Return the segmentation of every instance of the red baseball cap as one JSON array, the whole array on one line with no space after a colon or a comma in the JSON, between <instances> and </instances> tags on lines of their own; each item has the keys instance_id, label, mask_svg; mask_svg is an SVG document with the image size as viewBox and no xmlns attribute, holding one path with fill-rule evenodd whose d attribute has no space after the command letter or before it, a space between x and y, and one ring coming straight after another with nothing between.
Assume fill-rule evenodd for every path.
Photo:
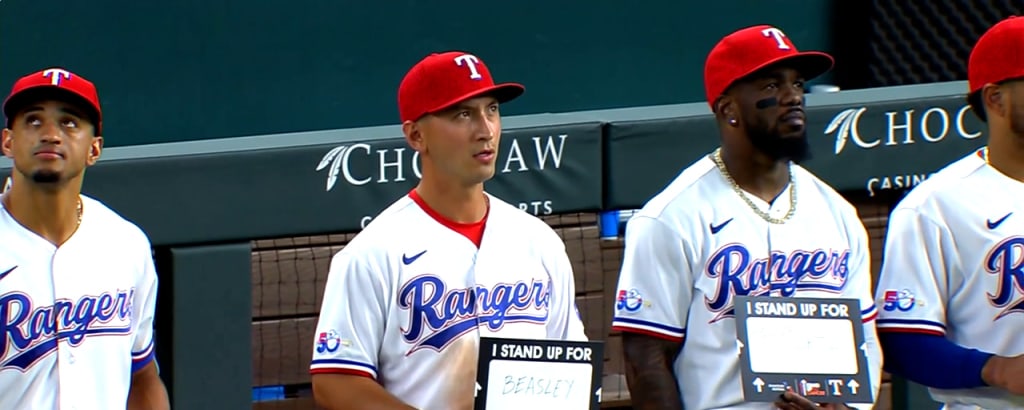
<instances>
[{"instance_id":1,"label":"red baseball cap","mask_svg":"<svg viewBox=\"0 0 1024 410\"><path fill-rule=\"evenodd\" d=\"M501 103L515 99L525 91L525 86L515 83L495 84L489 70L481 59L469 53L458 51L451 51L442 53L432 53L420 61L407 72L400 85L398 95L398 103L401 121L416 121L425 115L443 110L465 100L488 94L492 95Z\"/></svg>"},{"instance_id":2,"label":"red baseball cap","mask_svg":"<svg viewBox=\"0 0 1024 410\"><path fill-rule=\"evenodd\" d=\"M28 104L40 97L51 95L46 93L59 93L77 102L88 111L86 115L91 115L98 136L101 132L102 116L98 94L95 85L87 79L62 68L54 67L27 75L16 81L10 93L3 104L3 111L7 121L8 127L16 114Z\"/></svg>"},{"instance_id":3,"label":"red baseball cap","mask_svg":"<svg viewBox=\"0 0 1024 410\"><path fill-rule=\"evenodd\" d=\"M835 60L827 53L815 51L800 52L785 33L778 28L768 25L757 25L733 32L719 41L707 57L704 74L707 102L714 111L714 104L727 88L739 80L763 68L776 63L784 62L801 72L806 81L812 79L832 69Z\"/></svg>"},{"instance_id":4,"label":"red baseball cap","mask_svg":"<svg viewBox=\"0 0 1024 410\"><path fill-rule=\"evenodd\" d=\"M979 39L972 50L968 62L968 70L969 95L977 92L986 84L1024 77L1024 19L1017 16L1012 16L997 23L987 30Z\"/></svg>"}]
</instances>

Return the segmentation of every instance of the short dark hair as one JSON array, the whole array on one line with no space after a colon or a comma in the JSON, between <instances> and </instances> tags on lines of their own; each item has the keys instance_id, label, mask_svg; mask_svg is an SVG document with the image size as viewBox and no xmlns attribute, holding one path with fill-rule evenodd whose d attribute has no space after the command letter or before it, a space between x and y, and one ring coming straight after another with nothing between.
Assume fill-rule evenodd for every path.
<instances>
[{"instance_id":1,"label":"short dark hair","mask_svg":"<svg viewBox=\"0 0 1024 410\"><path fill-rule=\"evenodd\" d=\"M975 92L968 94L966 100L968 104L971 108L974 114L983 122L987 122L987 116L984 105L982 101L982 92L983 91L979 90Z\"/></svg>"},{"instance_id":2,"label":"short dark hair","mask_svg":"<svg viewBox=\"0 0 1024 410\"><path fill-rule=\"evenodd\" d=\"M987 116L985 109L982 93L984 87L968 95L966 99L971 108L981 121L987 122ZM1016 77L1010 78L995 83L995 85L1003 85L1018 82L1024 82L1024 77Z\"/></svg>"}]
</instances>

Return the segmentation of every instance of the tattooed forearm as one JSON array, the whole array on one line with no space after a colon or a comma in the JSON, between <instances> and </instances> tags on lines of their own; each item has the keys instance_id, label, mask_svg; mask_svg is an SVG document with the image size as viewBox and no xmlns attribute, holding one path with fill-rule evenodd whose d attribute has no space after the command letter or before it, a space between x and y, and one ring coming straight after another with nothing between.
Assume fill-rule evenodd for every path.
<instances>
[{"instance_id":1,"label":"tattooed forearm","mask_svg":"<svg viewBox=\"0 0 1024 410\"><path fill-rule=\"evenodd\" d=\"M630 392L630 396L633 408L637 410L682 410L681 400L673 370L673 363L682 343L664 340L650 336L623 332L622 336L625 361L627 382Z\"/></svg>"}]
</instances>

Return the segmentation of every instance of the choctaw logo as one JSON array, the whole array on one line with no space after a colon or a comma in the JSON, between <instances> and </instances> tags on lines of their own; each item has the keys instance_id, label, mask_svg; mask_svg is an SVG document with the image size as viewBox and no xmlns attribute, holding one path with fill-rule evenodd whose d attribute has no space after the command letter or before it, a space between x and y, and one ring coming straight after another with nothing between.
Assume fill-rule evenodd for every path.
<instances>
[{"instance_id":1,"label":"choctaw logo","mask_svg":"<svg viewBox=\"0 0 1024 410\"><path fill-rule=\"evenodd\" d=\"M317 172L328 169L325 191L331 191L340 179L355 186L401 182L411 178L418 180L422 177L418 152L406 147L387 147L380 145L365 143L356 143L337 146L329 150L321 159L315 169ZM569 134L559 135L511 137L509 145L502 144L499 155L496 172L500 174L560 169Z\"/></svg>"},{"instance_id":2,"label":"choctaw logo","mask_svg":"<svg viewBox=\"0 0 1024 410\"><path fill-rule=\"evenodd\" d=\"M884 127L871 127L867 135L860 133L861 117L868 111L867 107L852 108L844 110L835 115L824 131L824 135L835 134L834 154L838 155L845 149L849 142L862 149L871 149L881 146L911 145L919 141L930 143L939 143L951 134L969 140L977 138L982 135L981 131L969 132L968 125L973 129L980 129L980 121L972 116L965 115L970 109L970 105L962 105L952 113L944 107L931 107L919 113L914 109L899 111L888 111L884 113L885 123L879 122Z\"/></svg>"},{"instance_id":3,"label":"choctaw logo","mask_svg":"<svg viewBox=\"0 0 1024 410\"><path fill-rule=\"evenodd\" d=\"M340 177L352 185L365 185L372 182L378 183L399 182L406 181L408 176L408 169L411 169L417 180L422 177L419 167L418 152L403 147L374 150L370 144L364 143L355 143L355 144L338 146L328 151L318 164L315 171L320 171L329 168L326 184L326 190L331 191ZM351 156L355 153L364 157L372 156L376 150L377 170L376 175L364 168L350 166Z\"/></svg>"}]
</instances>

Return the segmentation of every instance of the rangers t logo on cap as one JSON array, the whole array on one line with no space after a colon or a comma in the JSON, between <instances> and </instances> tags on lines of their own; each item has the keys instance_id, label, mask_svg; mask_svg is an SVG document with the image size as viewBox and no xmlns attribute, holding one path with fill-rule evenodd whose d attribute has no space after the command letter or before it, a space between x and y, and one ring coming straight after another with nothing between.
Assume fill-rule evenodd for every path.
<instances>
[{"instance_id":1,"label":"rangers t logo on cap","mask_svg":"<svg viewBox=\"0 0 1024 410\"><path fill-rule=\"evenodd\" d=\"M489 69L480 58L472 54L460 51L451 51L431 54L419 62L409 70L399 86L398 101L401 122L416 121L425 115L438 112L466 100L484 95L492 95L501 103L511 101L519 96L525 91L525 87L517 83L507 83L495 84Z\"/></svg>"},{"instance_id":2,"label":"rangers t logo on cap","mask_svg":"<svg viewBox=\"0 0 1024 410\"><path fill-rule=\"evenodd\" d=\"M96 135L101 135L102 112L97 90L94 84L88 80L65 69L57 67L52 67L25 76L16 81L3 105L3 112L6 118L8 126L16 114L32 101L32 96L43 90L58 90L80 104L90 116L96 131Z\"/></svg>"},{"instance_id":3,"label":"rangers t logo on cap","mask_svg":"<svg viewBox=\"0 0 1024 410\"><path fill-rule=\"evenodd\" d=\"M50 77L52 85L59 86L62 78L65 79L71 79L71 73L65 70L56 68L50 68L52 69L47 69L42 72L44 77Z\"/></svg>"},{"instance_id":4,"label":"rangers t logo on cap","mask_svg":"<svg viewBox=\"0 0 1024 410\"><path fill-rule=\"evenodd\" d=\"M473 55L469 54L464 54L459 56L454 59L457 65L461 66L464 64L468 67L471 73L469 77L474 80L478 80L483 78L476 69L476 65L479 61L478 58Z\"/></svg>"},{"instance_id":5,"label":"rangers t logo on cap","mask_svg":"<svg viewBox=\"0 0 1024 410\"><path fill-rule=\"evenodd\" d=\"M784 62L790 64L809 80L830 70L834 64L834 59L827 53L815 51L799 51L781 29L768 25L757 25L736 31L723 38L710 52L705 63L704 75L707 103L714 109L715 102L735 82L773 64Z\"/></svg>"}]
</instances>

